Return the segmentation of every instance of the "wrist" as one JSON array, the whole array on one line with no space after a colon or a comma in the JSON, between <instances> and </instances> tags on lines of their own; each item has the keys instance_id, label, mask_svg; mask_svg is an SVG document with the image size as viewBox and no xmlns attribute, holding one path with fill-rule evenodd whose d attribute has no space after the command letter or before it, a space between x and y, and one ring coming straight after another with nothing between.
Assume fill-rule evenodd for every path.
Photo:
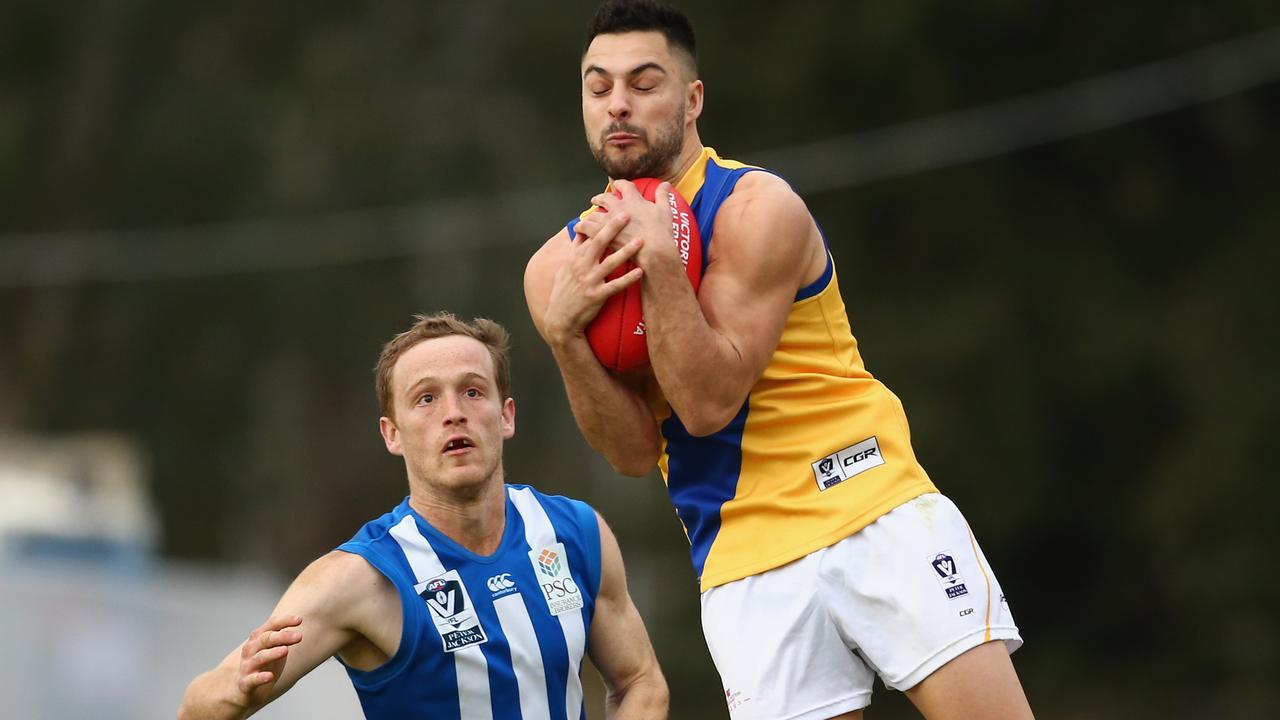
<instances>
[{"instance_id":1,"label":"wrist","mask_svg":"<svg viewBox=\"0 0 1280 720\"><path fill-rule=\"evenodd\" d=\"M576 342L585 341L585 329L550 324L547 328L547 341L553 352L562 351L573 346Z\"/></svg>"}]
</instances>

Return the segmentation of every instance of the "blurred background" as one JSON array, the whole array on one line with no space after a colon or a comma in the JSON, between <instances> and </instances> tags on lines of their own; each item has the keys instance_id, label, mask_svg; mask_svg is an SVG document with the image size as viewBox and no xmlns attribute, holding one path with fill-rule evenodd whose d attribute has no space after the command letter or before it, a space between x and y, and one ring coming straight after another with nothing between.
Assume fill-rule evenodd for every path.
<instances>
[{"instance_id":1,"label":"blurred background","mask_svg":"<svg viewBox=\"0 0 1280 720\"><path fill-rule=\"evenodd\" d=\"M187 680L218 661L266 616L289 578L405 495L404 469L378 439L371 370L381 344L419 313L442 309L497 318L513 331L518 430L506 454L509 479L590 500L620 537L636 597L671 685L675 720L726 717L722 692L698 628L698 598L684 538L659 479L619 479L579 438L551 357L529 324L520 286L526 258L603 185L581 136L578 67L589 2L309 3L7 0L0 29L0 622L0 715L15 718L171 718ZM805 198L828 236L866 365L904 400L921 463L966 513L1000 578L1027 642L1014 660L1041 718L1280 717L1280 576L1274 565L1280 497L1268 457L1276 450L1280 220L1280 4L1259 0L1082 3L690 2L707 90L701 137L725 156L777 169ZM332 661L261 718L357 717L354 693ZM868 717L915 717L901 694L878 690Z\"/></svg>"}]
</instances>

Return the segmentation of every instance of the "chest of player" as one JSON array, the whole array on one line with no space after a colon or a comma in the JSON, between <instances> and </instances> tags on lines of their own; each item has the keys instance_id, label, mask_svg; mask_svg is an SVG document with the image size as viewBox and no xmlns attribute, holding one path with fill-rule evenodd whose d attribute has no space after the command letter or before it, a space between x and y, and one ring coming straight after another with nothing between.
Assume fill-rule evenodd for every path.
<instances>
[{"instance_id":1,"label":"chest of player","mask_svg":"<svg viewBox=\"0 0 1280 720\"><path fill-rule=\"evenodd\" d=\"M577 668L583 651L583 640L594 604L593 589L586 587L586 579L574 570L564 546L559 543L487 563L460 563L441 574L416 583L412 589L418 600L411 604L409 620L416 642L416 659L419 670L432 674L452 669L460 675L482 669L487 675L510 676L533 671L559 677Z\"/></svg>"}]
</instances>

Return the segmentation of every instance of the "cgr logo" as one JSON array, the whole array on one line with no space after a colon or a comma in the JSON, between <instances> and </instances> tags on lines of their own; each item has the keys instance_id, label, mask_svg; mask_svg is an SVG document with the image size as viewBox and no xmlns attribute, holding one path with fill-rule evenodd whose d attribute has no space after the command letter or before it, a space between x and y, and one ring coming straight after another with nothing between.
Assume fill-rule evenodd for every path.
<instances>
[{"instance_id":1,"label":"cgr logo","mask_svg":"<svg viewBox=\"0 0 1280 720\"><path fill-rule=\"evenodd\" d=\"M844 458L843 465L847 468L855 465L877 454L878 448L872 447Z\"/></svg>"},{"instance_id":2,"label":"cgr logo","mask_svg":"<svg viewBox=\"0 0 1280 720\"><path fill-rule=\"evenodd\" d=\"M855 444L830 454L812 463L815 480L820 491L824 491L875 467L885 464L885 460L880 450L877 437L873 436Z\"/></svg>"},{"instance_id":3,"label":"cgr logo","mask_svg":"<svg viewBox=\"0 0 1280 720\"><path fill-rule=\"evenodd\" d=\"M496 593L515 588L515 584L511 577L510 573L503 573L489 578L487 582L487 587L491 592Z\"/></svg>"}]
</instances>

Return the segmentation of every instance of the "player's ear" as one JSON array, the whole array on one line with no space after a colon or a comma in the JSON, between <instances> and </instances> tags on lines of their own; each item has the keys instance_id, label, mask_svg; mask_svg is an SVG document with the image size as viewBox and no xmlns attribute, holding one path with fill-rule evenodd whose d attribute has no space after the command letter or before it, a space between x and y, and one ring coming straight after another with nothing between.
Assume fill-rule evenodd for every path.
<instances>
[{"instance_id":1,"label":"player's ear","mask_svg":"<svg viewBox=\"0 0 1280 720\"><path fill-rule=\"evenodd\" d=\"M403 456L403 452L400 446L398 428L393 420L385 416L379 418L379 431L383 438L387 449L392 455Z\"/></svg>"},{"instance_id":2,"label":"player's ear","mask_svg":"<svg viewBox=\"0 0 1280 720\"><path fill-rule=\"evenodd\" d=\"M686 122L696 121L700 116L703 110L704 94L704 90L703 81L696 79L686 85Z\"/></svg>"},{"instance_id":3,"label":"player's ear","mask_svg":"<svg viewBox=\"0 0 1280 720\"><path fill-rule=\"evenodd\" d=\"M515 402L513 398L507 397L503 404L502 415L503 439L509 439L514 436L515 428Z\"/></svg>"}]
</instances>

